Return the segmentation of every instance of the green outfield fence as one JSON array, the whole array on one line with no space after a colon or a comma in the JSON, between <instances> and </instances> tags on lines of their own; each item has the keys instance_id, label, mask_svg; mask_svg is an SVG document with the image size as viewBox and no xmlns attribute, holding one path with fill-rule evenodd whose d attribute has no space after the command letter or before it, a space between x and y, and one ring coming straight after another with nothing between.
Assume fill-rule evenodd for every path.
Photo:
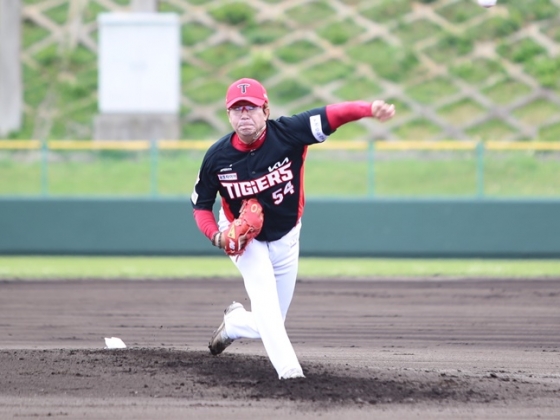
<instances>
[{"instance_id":1,"label":"green outfield fence","mask_svg":"<svg viewBox=\"0 0 560 420\"><path fill-rule=\"evenodd\" d=\"M560 258L560 142L434 141L328 141L309 148L305 172L307 204L303 220L306 232L301 243L301 255L312 256L455 258ZM17 141L3 140L0 146L0 254L11 255L217 255L218 251L200 233L191 214L190 195L202 158L211 141ZM335 225L329 222L340 219L341 215L352 215L343 223Z\"/></svg>"},{"instance_id":2,"label":"green outfield fence","mask_svg":"<svg viewBox=\"0 0 560 420\"><path fill-rule=\"evenodd\" d=\"M306 172L307 192L311 196L381 197L385 195L402 196L419 195L461 195L471 197L560 197L560 142L462 141L328 141L323 144L310 147ZM104 195L105 191L118 195L157 197L190 195L203 154L213 142L171 140L143 141L0 140L0 196L28 196L35 197ZM436 161L440 166L446 165L448 173L435 174ZM441 186L437 192L424 184L435 181ZM502 163L513 156L522 156L523 160L509 161L509 167ZM87 172L87 167L94 160L99 165ZM415 184L418 192L406 188ZM523 177L528 178L523 183L518 180ZM423 181L423 176L432 181Z\"/></svg>"}]
</instances>

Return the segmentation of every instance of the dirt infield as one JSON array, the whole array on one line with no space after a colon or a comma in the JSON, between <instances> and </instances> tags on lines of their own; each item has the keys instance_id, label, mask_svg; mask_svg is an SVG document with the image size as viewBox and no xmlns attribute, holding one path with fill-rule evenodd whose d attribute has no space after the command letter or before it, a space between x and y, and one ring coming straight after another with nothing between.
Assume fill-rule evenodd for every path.
<instances>
[{"instance_id":1,"label":"dirt infield","mask_svg":"<svg viewBox=\"0 0 560 420\"><path fill-rule=\"evenodd\" d=\"M248 305L240 279L190 279L186 280L162 280L0 281L0 418L36 417L139 419L172 418L238 419L257 418L410 418L560 418L560 280L481 280L463 279L441 280L300 280L286 325L307 378L280 382L259 341L237 340L222 356L210 357L206 347L212 331L221 321L223 310L233 299ZM128 349L104 350L104 337L121 337Z\"/></svg>"}]
</instances>

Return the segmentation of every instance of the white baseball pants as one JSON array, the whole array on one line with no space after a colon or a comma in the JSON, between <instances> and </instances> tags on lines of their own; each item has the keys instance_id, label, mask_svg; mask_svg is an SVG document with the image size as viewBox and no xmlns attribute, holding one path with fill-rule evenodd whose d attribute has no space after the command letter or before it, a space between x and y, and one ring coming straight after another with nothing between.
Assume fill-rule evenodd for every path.
<instances>
[{"instance_id":1,"label":"white baseball pants","mask_svg":"<svg viewBox=\"0 0 560 420\"><path fill-rule=\"evenodd\" d=\"M270 242L252 241L241 256L231 258L243 277L245 287L251 302L251 311L239 309L233 311L225 317L225 326L228 337L234 340L244 338L261 339L269 357L280 378L287 372L295 369L301 371L301 367L286 331L284 323L293 295L297 278L299 251L299 239L301 226L299 222L288 234L278 240ZM229 224L225 218L220 217L220 229L223 230Z\"/></svg>"}]
</instances>

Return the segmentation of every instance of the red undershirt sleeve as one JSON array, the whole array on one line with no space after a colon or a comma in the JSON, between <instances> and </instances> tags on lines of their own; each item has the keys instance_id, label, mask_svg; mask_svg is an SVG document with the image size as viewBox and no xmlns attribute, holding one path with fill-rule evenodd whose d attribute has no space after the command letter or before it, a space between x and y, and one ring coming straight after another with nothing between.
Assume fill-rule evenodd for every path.
<instances>
[{"instance_id":1,"label":"red undershirt sleeve","mask_svg":"<svg viewBox=\"0 0 560 420\"><path fill-rule=\"evenodd\" d=\"M209 210L195 209L193 213L194 218L199 229L208 239L212 240L212 236L219 230L215 217L212 211Z\"/></svg>"},{"instance_id":2,"label":"red undershirt sleeve","mask_svg":"<svg viewBox=\"0 0 560 420\"><path fill-rule=\"evenodd\" d=\"M364 101L354 101L350 102L345 102L327 105L326 110L327 118L332 130L334 130L343 125L349 122L355 121L363 118L372 116L371 103Z\"/></svg>"}]
</instances>

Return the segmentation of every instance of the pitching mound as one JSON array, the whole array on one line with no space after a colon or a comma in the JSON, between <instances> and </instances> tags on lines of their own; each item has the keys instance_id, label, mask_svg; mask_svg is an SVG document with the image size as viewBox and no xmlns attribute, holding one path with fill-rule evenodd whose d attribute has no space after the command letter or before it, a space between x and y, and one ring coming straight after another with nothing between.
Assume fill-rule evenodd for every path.
<instances>
[{"instance_id":1,"label":"pitching mound","mask_svg":"<svg viewBox=\"0 0 560 420\"><path fill-rule=\"evenodd\" d=\"M314 405L323 408L342 405L389 404L428 402L446 403L485 402L509 399L520 394L520 385L535 389L529 382L496 374L483 378L469 378L463 375L404 373L380 371L374 376L363 369L308 363L304 367L306 379L278 380L268 359L264 357L225 354L215 357L205 352L133 348L114 350L17 350L0 352L0 370L3 374L0 390L2 395L23 396L33 395L108 398L130 397L173 398L220 402L225 399L252 402L270 399L277 401L283 400Z\"/></svg>"}]
</instances>

